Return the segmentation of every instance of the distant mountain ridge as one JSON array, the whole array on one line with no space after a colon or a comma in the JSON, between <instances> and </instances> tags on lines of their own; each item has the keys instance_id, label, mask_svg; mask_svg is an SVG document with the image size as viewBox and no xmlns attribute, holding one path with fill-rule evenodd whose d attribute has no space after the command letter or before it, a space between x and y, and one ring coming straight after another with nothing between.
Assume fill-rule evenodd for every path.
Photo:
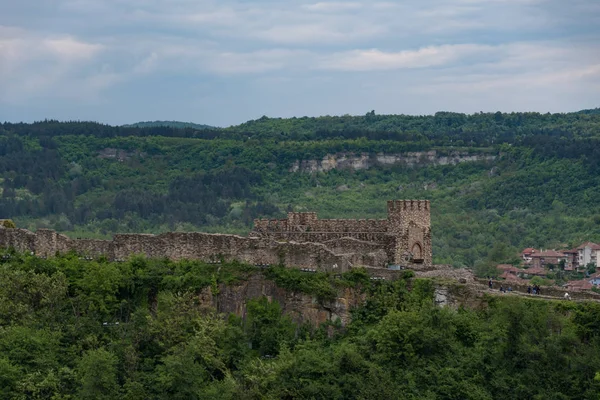
<instances>
[{"instance_id":1,"label":"distant mountain ridge","mask_svg":"<svg viewBox=\"0 0 600 400\"><path fill-rule=\"evenodd\" d=\"M198 124L190 122L172 121L144 121L131 124L122 125L122 127L131 128L139 128L162 127L178 128L182 129L186 128L199 129L214 129L218 128L213 126L202 124Z\"/></svg>"},{"instance_id":2,"label":"distant mountain ridge","mask_svg":"<svg viewBox=\"0 0 600 400\"><path fill-rule=\"evenodd\" d=\"M586 109L578 111L578 113L585 114L600 114L600 108L595 108L593 109Z\"/></svg>"}]
</instances>

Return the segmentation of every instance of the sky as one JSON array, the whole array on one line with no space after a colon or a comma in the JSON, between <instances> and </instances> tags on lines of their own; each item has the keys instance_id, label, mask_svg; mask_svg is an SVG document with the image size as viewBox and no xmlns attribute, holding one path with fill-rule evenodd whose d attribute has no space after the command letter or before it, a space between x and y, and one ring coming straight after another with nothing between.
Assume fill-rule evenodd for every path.
<instances>
[{"instance_id":1,"label":"sky","mask_svg":"<svg viewBox=\"0 0 600 400\"><path fill-rule=\"evenodd\" d=\"M140 121L179 120L226 127L266 115L270 117L292 117L353 114L359 116L374 109L377 114L432 114L438 111L473 112L518 111L563 112L600 107L600 0L481 0L329 1L277 0L0 0L0 121L25 122L47 119L97 121L114 125Z\"/></svg>"}]
</instances>

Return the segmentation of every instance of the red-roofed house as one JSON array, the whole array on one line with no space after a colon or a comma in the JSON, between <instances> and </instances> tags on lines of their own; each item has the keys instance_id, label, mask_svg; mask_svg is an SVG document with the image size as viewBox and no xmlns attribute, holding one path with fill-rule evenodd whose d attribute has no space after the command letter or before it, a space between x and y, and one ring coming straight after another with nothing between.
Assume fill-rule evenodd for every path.
<instances>
[{"instance_id":1,"label":"red-roofed house","mask_svg":"<svg viewBox=\"0 0 600 400\"><path fill-rule=\"evenodd\" d=\"M585 280L579 280L575 281L571 281L567 282L566 286L568 290L572 291L591 290L593 286L589 281Z\"/></svg>"},{"instance_id":2,"label":"red-roofed house","mask_svg":"<svg viewBox=\"0 0 600 400\"><path fill-rule=\"evenodd\" d=\"M522 251L521 256L525 263L530 263L531 261L531 255L537 252L537 250L533 248L527 248Z\"/></svg>"},{"instance_id":3,"label":"red-roofed house","mask_svg":"<svg viewBox=\"0 0 600 400\"><path fill-rule=\"evenodd\" d=\"M562 261L567 262L567 256L563 253L553 250L548 250L546 251L538 252L531 255L533 267L540 267L545 266L550 264L557 265Z\"/></svg>"},{"instance_id":4,"label":"red-roofed house","mask_svg":"<svg viewBox=\"0 0 600 400\"><path fill-rule=\"evenodd\" d=\"M524 271L511 265L505 264L501 264L496 267L500 270L503 271L501 275L499 277L506 280L515 281L521 280L518 276L518 274L523 272Z\"/></svg>"},{"instance_id":5,"label":"red-roofed house","mask_svg":"<svg viewBox=\"0 0 600 400\"><path fill-rule=\"evenodd\" d=\"M542 276L546 276L547 272L548 271L539 266L529 267L531 268L524 270L524 272L529 275Z\"/></svg>"},{"instance_id":6,"label":"red-roofed house","mask_svg":"<svg viewBox=\"0 0 600 400\"><path fill-rule=\"evenodd\" d=\"M516 274L512 273L508 271L505 271L502 275L498 276L506 281L516 282L523 281L525 281Z\"/></svg>"}]
</instances>

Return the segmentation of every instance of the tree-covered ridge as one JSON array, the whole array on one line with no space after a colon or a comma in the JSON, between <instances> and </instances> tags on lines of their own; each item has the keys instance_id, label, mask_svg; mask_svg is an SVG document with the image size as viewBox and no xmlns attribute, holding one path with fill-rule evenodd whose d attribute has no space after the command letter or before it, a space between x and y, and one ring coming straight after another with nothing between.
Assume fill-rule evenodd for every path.
<instances>
[{"instance_id":1,"label":"tree-covered ridge","mask_svg":"<svg viewBox=\"0 0 600 400\"><path fill-rule=\"evenodd\" d=\"M168 127L182 129L182 128L203 129L215 129L215 127L210 125L200 124L190 122L172 121L144 121L131 124L126 124L122 126L127 127L143 128L156 127Z\"/></svg>"},{"instance_id":2,"label":"tree-covered ridge","mask_svg":"<svg viewBox=\"0 0 600 400\"><path fill-rule=\"evenodd\" d=\"M264 116L258 119L226 128L218 128L202 125L172 121L141 122L136 124L116 126L80 121L63 122L48 120L31 124L6 122L0 125L1 130L22 135L42 136L77 135L92 135L97 137L148 136L211 138L224 138L244 140L250 137L258 139L319 140L337 138L353 139L363 137L374 140L395 140L410 141L429 140L439 144L449 144L443 141L457 140L468 145L488 145L496 143L510 143L528 136L537 135L576 137L597 137L600 124L600 108L569 113L542 114L537 112L485 113L466 114L450 112L439 112L433 115L416 116L406 115L379 115L372 111L363 116L333 116L290 118L271 118Z\"/></svg>"},{"instance_id":3,"label":"tree-covered ridge","mask_svg":"<svg viewBox=\"0 0 600 400\"><path fill-rule=\"evenodd\" d=\"M237 264L210 264L188 261L149 260L137 257L117 264L103 260L89 261L72 254L46 260L7 252L0 259L0 394L3 399L124 399L357 399L423 398L490 399L523 398L565 399L596 399L600 390L600 306L595 303L556 302L508 297L488 298L484 308L455 310L433 306L433 281L411 278L410 274L395 282L370 281L364 272L355 271L339 280L325 274L310 274L275 268L267 273L268 278L287 288L326 298L345 286L366 293L366 303L354 311L352 323L345 328L333 323L317 327L296 325L289 317L282 315L280 305L263 298L248 301L246 319L217 314L201 299L200 292L209 290L218 302L221 285L234 285L260 272L253 267Z\"/></svg>"},{"instance_id":4,"label":"tree-covered ridge","mask_svg":"<svg viewBox=\"0 0 600 400\"><path fill-rule=\"evenodd\" d=\"M12 218L21 228L49 227L74 236L107 237L118 232L210 231L247 234L255 217L283 217L287 211L317 211L322 218L382 218L386 216L385 199L428 199L432 202L434 262L470 266L513 261L516 253L524 247L550 248L569 247L585 241L600 241L600 177L599 115L585 112L564 114L513 113L468 115L445 113L422 117L377 115L284 119L262 119L226 129L124 128L93 123L48 121L32 124L1 124L0 129L0 218ZM293 165L304 160L321 160L328 155L365 155L374 161L377 154L402 154L435 150L438 158L456 154L494 156L483 161L446 165L430 163L383 165L372 162L371 168L362 170L340 169L310 174L290 171Z\"/></svg>"}]
</instances>

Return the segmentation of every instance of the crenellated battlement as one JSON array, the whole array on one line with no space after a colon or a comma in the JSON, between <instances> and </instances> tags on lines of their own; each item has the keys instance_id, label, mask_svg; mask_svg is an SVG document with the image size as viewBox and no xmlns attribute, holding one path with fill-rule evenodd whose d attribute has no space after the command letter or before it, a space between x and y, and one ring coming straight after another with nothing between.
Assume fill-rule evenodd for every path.
<instances>
[{"instance_id":1,"label":"crenellated battlement","mask_svg":"<svg viewBox=\"0 0 600 400\"><path fill-rule=\"evenodd\" d=\"M430 210L430 200L391 200L387 202L388 206L388 213L397 212L403 210Z\"/></svg>"}]
</instances>

